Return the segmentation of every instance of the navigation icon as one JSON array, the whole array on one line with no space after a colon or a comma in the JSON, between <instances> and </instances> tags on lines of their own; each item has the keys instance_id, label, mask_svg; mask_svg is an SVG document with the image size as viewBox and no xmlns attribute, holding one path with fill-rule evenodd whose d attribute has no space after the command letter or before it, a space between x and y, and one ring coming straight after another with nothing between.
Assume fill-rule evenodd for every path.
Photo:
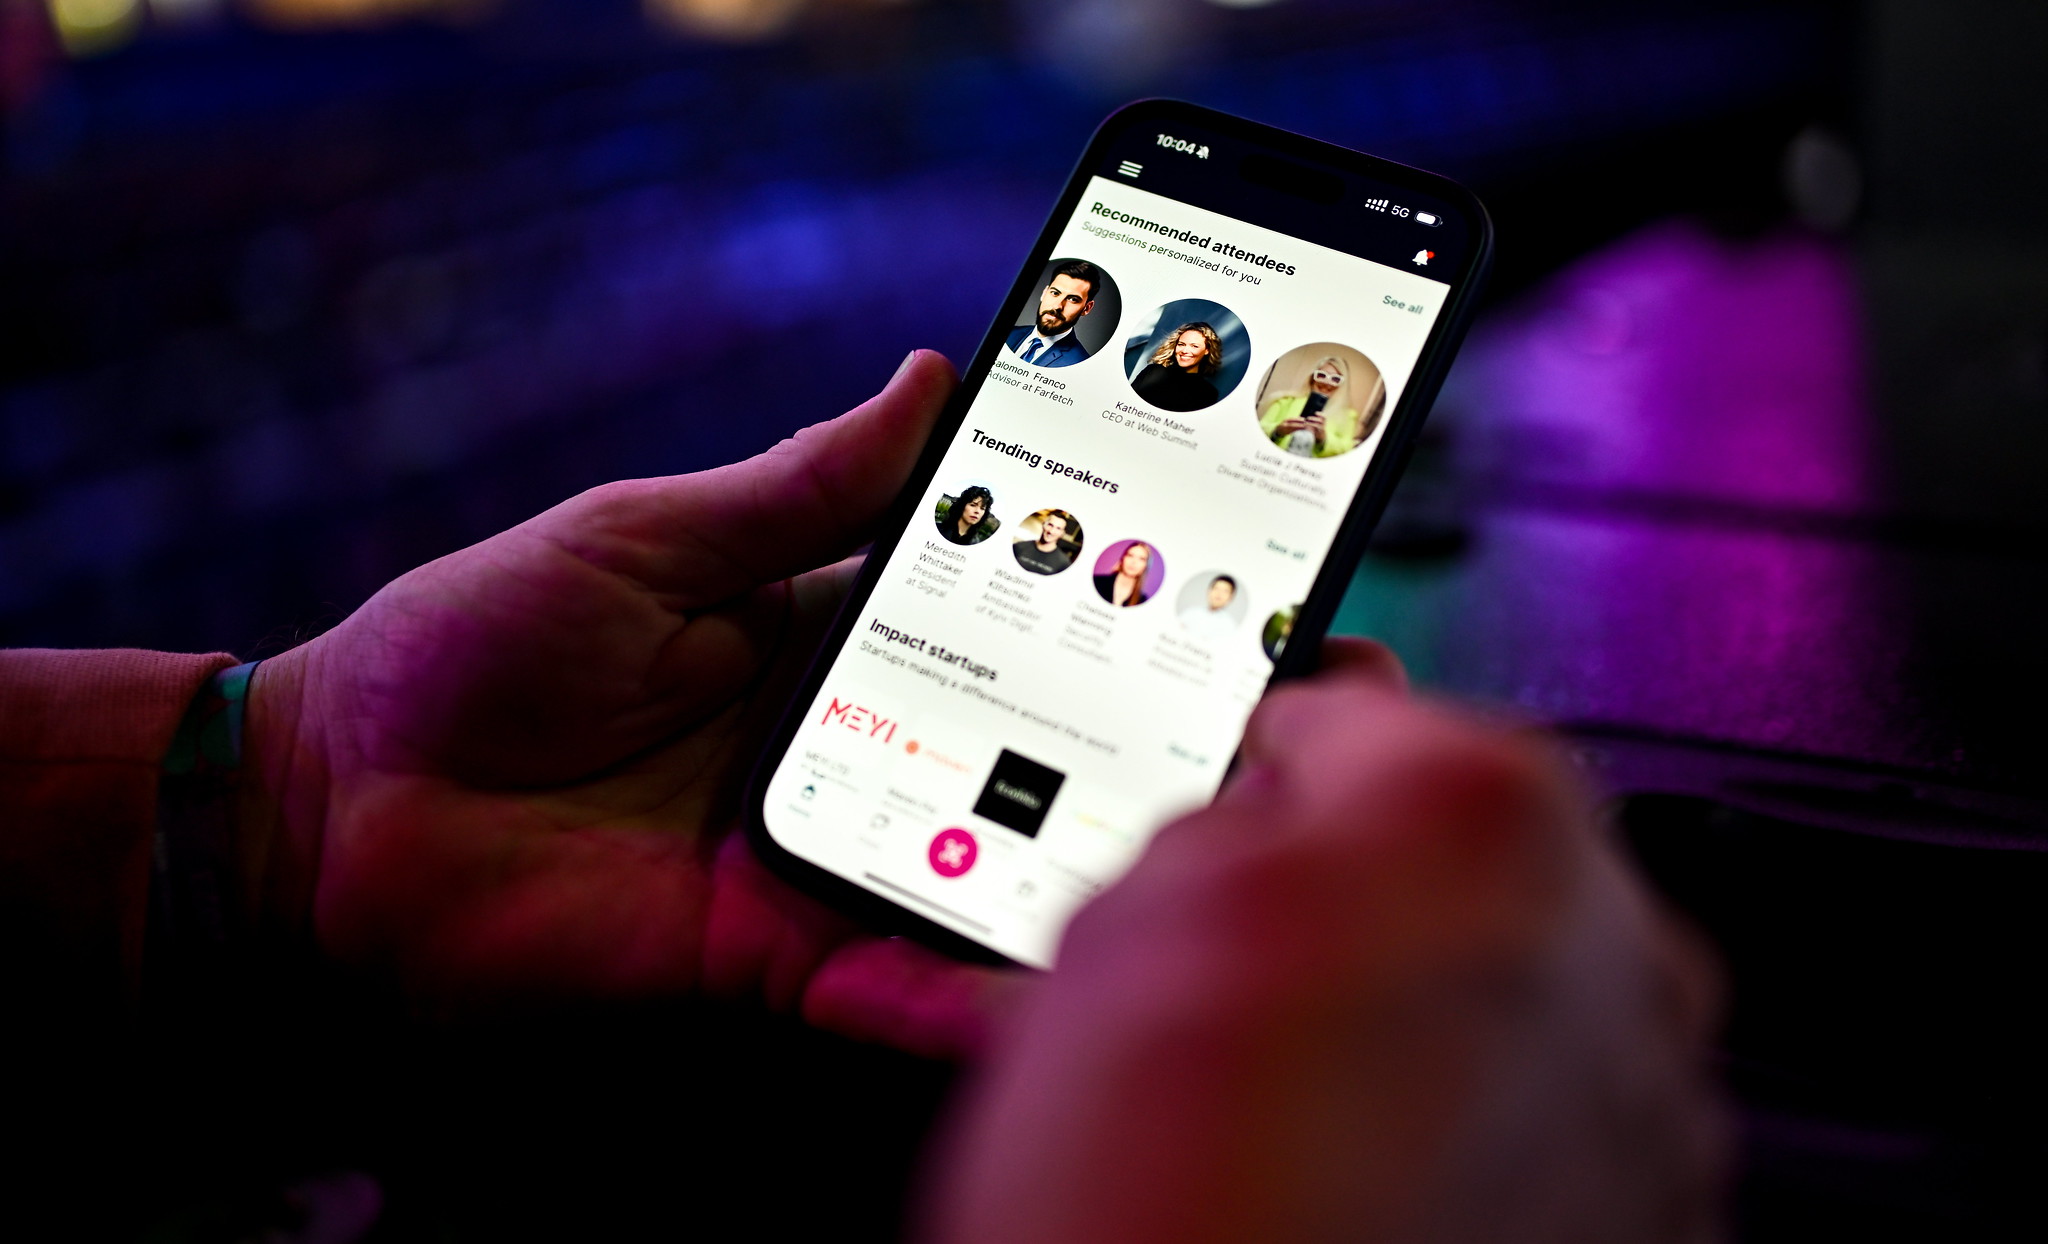
<instances>
[{"instance_id":1,"label":"navigation icon","mask_svg":"<svg viewBox=\"0 0 2048 1244\"><path fill-rule=\"evenodd\" d=\"M942 830L928 846L928 860L933 870L943 877L956 878L972 868L979 853L978 844L972 834L963 828L953 827Z\"/></svg>"}]
</instances>

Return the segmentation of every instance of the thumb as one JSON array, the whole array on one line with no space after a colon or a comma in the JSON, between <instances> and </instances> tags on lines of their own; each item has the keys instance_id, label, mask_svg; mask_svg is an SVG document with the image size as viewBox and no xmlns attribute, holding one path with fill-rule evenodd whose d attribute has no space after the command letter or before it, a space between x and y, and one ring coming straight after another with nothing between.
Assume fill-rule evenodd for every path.
<instances>
[{"instance_id":1,"label":"thumb","mask_svg":"<svg viewBox=\"0 0 2048 1244\"><path fill-rule=\"evenodd\" d=\"M843 558L872 536L872 527L905 483L956 380L951 364L936 351L913 350L879 395L836 419L809 427L752 459L706 472L615 483L592 491L543 517L553 539L573 545L580 556L629 576L686 610L725 600L762 583L777 581Z\"/></svg>"}]
</instances>

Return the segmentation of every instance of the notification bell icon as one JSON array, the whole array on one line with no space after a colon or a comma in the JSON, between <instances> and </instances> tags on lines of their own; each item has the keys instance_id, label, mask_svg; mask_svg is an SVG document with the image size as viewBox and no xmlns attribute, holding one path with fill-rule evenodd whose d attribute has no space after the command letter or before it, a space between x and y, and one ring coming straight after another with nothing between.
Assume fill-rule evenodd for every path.
<instances>
[{"instance_id":1,"label":"notification bell icon","mask_svg":"<svg viewBox=\"0 0 2048 1244\"><path fill-rule=\"evenodd\" d=\"M1415 265L1422 266L1426 266L1430 259L1434 258L1434 252L1429 250L1424 249L1417 252L1412 261Z\"/></svg>"}]
</instances>

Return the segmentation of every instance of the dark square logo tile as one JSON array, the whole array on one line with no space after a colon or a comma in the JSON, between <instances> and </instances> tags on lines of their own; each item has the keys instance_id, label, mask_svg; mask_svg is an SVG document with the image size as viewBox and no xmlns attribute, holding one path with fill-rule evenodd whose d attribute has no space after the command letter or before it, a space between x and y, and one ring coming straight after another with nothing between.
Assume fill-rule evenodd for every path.
<instances>
[{"instance_id":1,"label":"dark square logo tile","mask_svg":"<svg viewBox=\"0 0 2048 1244\"><path fill-rule=\"evenodd\" d=\"M974 807L975 814L1030 837L1036 836L1065 777L1064 773L1005 749L1000 755Z\"/></svg>"}]
</instances>

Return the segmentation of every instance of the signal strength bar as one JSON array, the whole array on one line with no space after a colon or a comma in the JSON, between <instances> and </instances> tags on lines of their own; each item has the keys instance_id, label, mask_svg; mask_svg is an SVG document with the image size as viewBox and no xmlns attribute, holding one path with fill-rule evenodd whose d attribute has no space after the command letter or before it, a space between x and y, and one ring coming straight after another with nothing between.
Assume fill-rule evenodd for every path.
<instances>
[{"instance_id":1,"label":"signal strength bar","mask_svg":"<svg viewBox=\"0 0 2048 1244\"><path fill-rule=\"evenodd\" d=\"M1372 210L1384 212L1388 209L1389 204L1389 200L1385 198L1379 198L1375 199L1370 199L1365 202L1364 206Z\"/></svg>"},{"instance_id":2,"label":"signal strength bar","mask_svg":"<svg viewBox=\"0 0 2048 1244\"><path fill-rule=\"evenodd\" d=\"M1125 160L1120 162L1118 171L1121 175L1134 179L1138 177L1142 170L1142 164Z\"/></svg>"}]
</instances>

